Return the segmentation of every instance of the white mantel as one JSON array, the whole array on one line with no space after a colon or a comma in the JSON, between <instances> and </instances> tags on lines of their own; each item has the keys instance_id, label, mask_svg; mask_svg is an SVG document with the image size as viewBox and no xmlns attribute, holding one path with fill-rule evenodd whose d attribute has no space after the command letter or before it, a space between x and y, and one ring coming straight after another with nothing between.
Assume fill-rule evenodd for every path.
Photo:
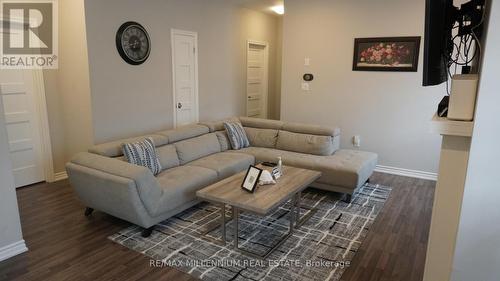
<instances>
[{"instance_id":1,"label":"white mantel","mask_svg":"<svg viewBox=\"0 0 500 281\"><path fill-rule=\"evenodd\" d=\"M473 121L461 121L451 120L445 117L440 117L435 114L431 121L431 131L438 134L445 136L454 136L471 137L472 135L474 123Z\"/></svg>"},{"instance_id":2,"label":"white mantel","mask_svg":"<svg viewBox=\"0 0 500 281\"><path fill-rule=\"evenodd\" d=\"M441 149L438 180L436 186L435 192L431 225L428 244L424 277L423 281L441 281L450 280L457 234L460 218L460 213L464 191L472 134L474 122L455 121L435 115L432 119L431 124L431 131L443 135Z\"/></svg>"}]
</instances>

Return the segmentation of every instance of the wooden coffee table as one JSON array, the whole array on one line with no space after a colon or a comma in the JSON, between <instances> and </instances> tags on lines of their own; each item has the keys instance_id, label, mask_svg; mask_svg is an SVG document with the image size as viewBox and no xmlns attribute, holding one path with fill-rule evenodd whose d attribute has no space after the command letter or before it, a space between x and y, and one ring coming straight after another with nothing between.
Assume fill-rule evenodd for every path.
<instances>
[{"instance_id":1,"label":"wooden coffee table","mask_svg":"<svg viewBox=\"0 0 500 281\"><path fill-rule=\"evenodd\" d=\"M259 186L253 194L245 191L241 187L246 171L234 175L200 190L196 194L200 199L221 205L220 225L221 229L221 243L226 246L226 223L234 218L235 229L234 249L254 257L265 258L283 243L287 238L293 234L293 230L301 225L309 218L313 215L315 210L300 205L301 196L301 192L321 176L321 172L288 166L283 166L283 175L278 179L277 184L271 185ZM291 199L290 221L289 230L287 234L282 237L278 243L262 256L249 252L238 247L238 220L240 211L253 213L258 215L265 216L278 207L285 204ZM226 205L232 206L232 218L226 219ZM302 218L299 218L300 208L309 210ZM258 165L259 168L266 169L270 168ZM215 228L211 228L206 233L210 232Z\"/></svg>"}]
</instances>

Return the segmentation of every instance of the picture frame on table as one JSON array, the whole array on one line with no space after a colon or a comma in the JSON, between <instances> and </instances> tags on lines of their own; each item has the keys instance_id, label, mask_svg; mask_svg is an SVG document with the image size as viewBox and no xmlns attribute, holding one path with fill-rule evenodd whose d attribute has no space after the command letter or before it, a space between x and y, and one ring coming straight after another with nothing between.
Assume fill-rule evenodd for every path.
<instances>
[{"instance_id":1,"label":"picture frame on table","mask_svg":"<svg viewBox=\"0 0 500 281\"><path fill-rule=\"evenodd\" d=\"M257 185L259 181L259 178L263 170L255 166L251 165L248 169L241 186L245 191L252 193L256 190Z\"/></svg>"}]
</instances>

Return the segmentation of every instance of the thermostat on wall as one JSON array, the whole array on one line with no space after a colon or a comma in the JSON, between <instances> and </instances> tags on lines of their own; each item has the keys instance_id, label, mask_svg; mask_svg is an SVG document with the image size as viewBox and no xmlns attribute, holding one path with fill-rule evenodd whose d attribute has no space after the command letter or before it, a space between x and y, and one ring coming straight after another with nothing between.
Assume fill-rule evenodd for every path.
<instances>
[{"instance_id":1,"label":"thermostat on wall","mask_svg":"<svg viewBox=\"0 0 500 281\"><path fill-rule=\"evenodd\" d=\"M313 80L314 78L313 74L307 73L303 75L303 80L309 82Z\"/></svg>"}]
</instances>

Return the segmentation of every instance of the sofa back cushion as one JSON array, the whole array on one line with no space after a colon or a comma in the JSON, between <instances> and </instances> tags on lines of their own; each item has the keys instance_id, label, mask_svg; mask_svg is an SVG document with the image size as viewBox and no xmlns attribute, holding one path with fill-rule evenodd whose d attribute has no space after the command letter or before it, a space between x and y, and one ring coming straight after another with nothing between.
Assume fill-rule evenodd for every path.
<instances>
[{"instance_id":1,"label":"sofa back cushion","mask_svg":"<svg viewBox=\"0 0 500 281\"><path fill-rule=\"evenodd\" d=\"M180 165L180 163L175 145L165 145L160 147L159 148L158 146L156 150L158 155L159 160L163 170L169 169Z\"/></svg>"},{"instance_id":2,"label":"sofa back cushion","mask_svg":"<svg viewBox=\"0 0 500 281\"><path fill-rule=\"evenodd\" d=\"M143 141L147 138L151 138L153 141L156 147L162 146L168 143L168 138L162 135L156 134L148 135L130 138L104 143L92 146L88 150L88 152L108 157L118 157L123 155L122 144L127 143L133 143Z\"/></svg>"},{"instance_id":3,"label":"sofa back cushion","mask_svg":"<svg viewBox=\"0 0 500 281\"><path fill-rule=\"evenodd\" d=\"M332 155L335 151L337 149L334 141L334 137L330 136L325 136L306 134L297 133L280 130L278 136L276 147L277 149L298 152L303 153L323 156Z\"/></svg>"},{"instance_id":4,"label":"sofa back cushion","mask_svg":"<svg viewBox=\"0 0 500 281\"><path fill-rule=\"evenodd\" d=\"M186 140L178 142L174 144L177 150L178 157L181 165L183 165L187 163L206 156L216 153L221 151L221 146L215 133L209 133L201 136Z\"/></svg>"},{"instance_id":5,"label":"sofa back cushion","mask_svg":"<svg viewBox=\"0 0 500 281\"><path fill-rule=\"evenodd\" d=\"M274 129L264 129L248 127L244 127L245 131L251 146L257 147L274 148L276 147L278 136L279 131Z\"/></svg>"},{"instance_id":6,"label":"sofa back cushion","mask_svg":"<svg viewBox=\"0 0 500 281\"><path fill-rule=\"evenodd\" d=\"M216 131L215 133L217 137L220 144L221 150L221 152L231 149L231 147L229 139L227 134L226 131Z\"/></svg>"}]
</instances>

